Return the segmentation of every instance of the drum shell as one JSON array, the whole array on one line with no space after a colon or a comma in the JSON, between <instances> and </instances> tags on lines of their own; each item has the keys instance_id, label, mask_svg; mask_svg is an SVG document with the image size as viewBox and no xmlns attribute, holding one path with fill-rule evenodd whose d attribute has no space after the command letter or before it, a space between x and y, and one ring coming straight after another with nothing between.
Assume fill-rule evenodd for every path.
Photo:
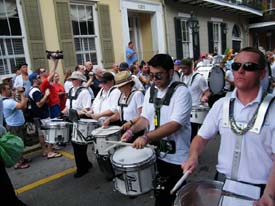
<instances>
[{"instance_id":1,"label":"drum shell","mask_svg":"<svg viewBox=\"0 0 275 206\"><path fill-rule=\"evenodd\" d=\"M209 110L209 108L207 107L203 107L197 106L199 107L192 107L191 115L190 118L190 122L193 123L202 124Z\"/></svg>"},{"instance_id":2,"label":"drum shell","mask_svg":"<svg viewBox=\"0 0 275 206\"><path fill-rule=\"evenodd\" d=\"M52 144L61 143L68 143L70 139L70 131L71 123L63 121L48 121L45 126L44 124L45 132L45 142Z\"/></svg>"},{"instance_id":3,"label":"drum shell","mask_svg":"<svg viewBox=\"0 0 275 206\"><path fill-rule=\"evenodd\" d=\"M154 151L151 156L149 156L146 160L130 164L124 164L117 162L113 159L113 154L111 157L111 162L115 172L115 180L114 178L115 189L119 191L121 193L128 196L135 196L143 194L153 189L153 181L155 178L156 165L155 167L156 157Z\"/></svg>"},{"instance_id":4,"label":"drum shell","mask_svg":"<svg viewBox=\"0 0 275 206\"><path fill-rule=\"evenodd\" d=\"M74 124L73 129L72 140L74 143L81 144L87 144L92 143L93 139L92 138L92 131L97 128L99 127L99 125L98 121L90 119L81 119L76 123L72 123ZM78 134L77 129L87 140L87 141L84 139Z\"/></svg>"},{"instance_id":5,"label":"drum shell","mask_svg":"<svg viewBox=\"0 0 275 206\"><path fill-rule=\"evenodd\" d=\"M198 181L189 183L183 187L177 192L177 196L174 203L174 206L190 206L188 205L197 206L217 206L219 202L222 192L223 182L215 181L210 181L206 180L204 181Z\"/></svg>"},{"instance_id":6,"label":"drum shell","mask_svg":"<svg viewBox=\"0 0 275 206\"><path fill-rule=\"evenodd\" d=\"M101 128L95 129L92 133L93 138L94 136L94 150L96 154L106 156L104 155L109 155L114 153L115 152L115 148L112 149L108 151L106 151L107 148L113 145L113 144L105 142L108 141L119 141L121 136L121 132L120 127L116 126L111 126L105 129ZM114 132L109 132L112 131Z\"/></svg>"}]
</instances>

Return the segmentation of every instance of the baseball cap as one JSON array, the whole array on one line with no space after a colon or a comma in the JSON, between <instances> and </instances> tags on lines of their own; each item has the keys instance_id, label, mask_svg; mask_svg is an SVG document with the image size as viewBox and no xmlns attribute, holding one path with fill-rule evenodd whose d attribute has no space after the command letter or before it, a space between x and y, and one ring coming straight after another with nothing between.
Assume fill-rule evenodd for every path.
<instances>
[{"instance_id":1,"label":"baseball cap","mask_svg":"<svg viewBox=\"0 0 275 206\"><path fill-rule=\"evenodd\" d=\"M113 74L109 72L105 72L103 75L102 79L101 79L100 83L106 83L106 82L114 80L114 75Z\"/></svg>"},{"instance_id":2,"label":"baseball cap","mask_svg":"<svg viewBox=\"0 0 275 206\"><path fill-rule=\"evenodd\" d=\"M178 59L174 61L174 64L177 65L181 65L182 63L182 61Z\"/></svg>"},{"instance_id":3,"label":"baseball cap","mask_svg":"<svg viewBox=\"0 0 275 206\"><path fill-rule=\"evenodd\" d=\"M128 63L126 62L122 62L119 67L120 69L120 71L124 71L128 69L129 67Z\"/></svg>"},{"instance_id":4,"label":"baseball cap","mask_svg":"<svg viewBox=\"0 0 275 206\"><path fill-rule=\"evenodd\" d=\"M34 72L33 73L29 75L29 80L33 85L33 80L36 79L37 79L38 73Z\"/></svg>"}]
</instances>

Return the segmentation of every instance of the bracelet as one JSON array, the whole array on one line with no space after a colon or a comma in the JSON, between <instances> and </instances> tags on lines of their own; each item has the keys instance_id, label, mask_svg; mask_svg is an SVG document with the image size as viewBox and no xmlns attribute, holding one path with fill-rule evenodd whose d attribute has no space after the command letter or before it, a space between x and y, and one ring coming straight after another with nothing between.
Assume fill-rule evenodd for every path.
<instances>
[{"instance_id":1,"label":"bracelet","mask_svg":"<svg viewBox=\"0 0 275 206\"><path fill-rule=\"evenodd\" d=\"M146 132L143 136L140 136L145 140L146 144L151 142L151 141L148 136Z\"/></svg>"},{"instance_id":2,"label":"bracelet","mask_svg":"<svg viewBox=\"0 0 275 206\"><path fill-rule=\"evenodd\" d=\"M135 123L131 120L129 121L131 125L129 126L133 126L134 124Z\"/></svg>"}]
</instances>

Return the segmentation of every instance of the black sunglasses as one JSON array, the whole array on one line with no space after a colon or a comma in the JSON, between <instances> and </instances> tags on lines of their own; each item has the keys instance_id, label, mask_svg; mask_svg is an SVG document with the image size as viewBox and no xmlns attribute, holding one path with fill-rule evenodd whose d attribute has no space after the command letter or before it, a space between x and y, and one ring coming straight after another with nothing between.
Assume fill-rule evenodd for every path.
<instances>
[{"instance_id":1,"label":"black sunglasses","mask_svg":"<svg viewBox=\"0 0 275 206\"><path fill-rule=\"evenodd\" d=\"M252 62L248 62L244 63L235 62L233 63L232 63L231 67L233 71L238 71L240 67L241 69L241 67L246 71L254 71L262 69L260 65Z\"/></svg>"},{"instance_id":2,"label":"black sunglasses","mask_svg":"<svg viewBox=\"0 0 275 206\"><path fill-rule=\"evenodd\" d=\"M157 73L153 74L155 73L151 73L149 74L151 79L155 79L154 78L157 80L162 80L162 78L163 80L162 75L164 72L159 72Z\"/></svg>"}]
</instances>

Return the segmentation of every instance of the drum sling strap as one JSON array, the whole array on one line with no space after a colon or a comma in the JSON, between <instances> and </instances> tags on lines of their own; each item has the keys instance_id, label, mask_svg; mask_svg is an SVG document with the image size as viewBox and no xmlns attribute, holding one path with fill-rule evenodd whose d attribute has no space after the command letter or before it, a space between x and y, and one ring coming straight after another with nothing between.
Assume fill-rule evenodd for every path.
<instances>
[{"instance_id":1,"label":"drum sling strap","mask_svg":"<svg viewBox=\"0 0 275 206\"><path fill-rule=\"evenodd\" d=\"M128 97L127 97L126 101L123 101L124 97L122 93L121 94L118 101L118 106L120 106L121 110L121 121L124 122L124 107L128 107L128 106L131 101L133 97L135 92L139 90L132 90Z\"/></svg>"},{"instance_id":2,"label":"drum sling strap","mask_svg":"<svg viewBox=\"0 0 275 206\"><path fill-rule=\"evenodd\" d=\"M153 84L150 88L150 94L149 103L153 103L154 105L155 110L154 121L155 129L157 129L160 125L160 121L161 109L162 105L164 105L168 106L170 103L171 98L176 90L178 86L187 86L182 82L177 81L175 82L174 82L169 86L167 91L164 97L162 98L157 98L157 90ZM165 151L172 154L175 153L175 142L173 141L161 140L160 143L159 147L160 151Z\"/></svg>"},{"instance_id":3,"label":"drum sling strap","mask_svg":"<svg viewBox=\"0 0 275 206\"><path fill-rule=\"evenodd\" d=\"M199 73L194 73L191 78L191 82L190 80L187 84L188 87L190 87L195 79L196 76L201 74ZM183 83L183 79L184 75L183 73L180 79ZM190 85L189 83L190 81Z\"/></svg>"},{"instance_id":4,"label":"drum sling strap","mask_svg":"<svg viewBox=\"0 0 275 206\"><path fill-rule=\"evenodd\" d=\"M249 131L254 133L259 134L265 120L266 115L269 107L275 98L275 96L274 96L270 94L263 94L262 100L253 116L248 123L243 129L240 129L238 125L232 121L234 110L234 99L230 99L231 93L229 92L226 97L225 104L224 102L223 109L223 126L226 127L230 127L232 130L237 136L234 149L233 156L231 174L231 179L236 180L237 180L240 161L243 136L245 133Z\"/></svg>"}]
</instances>

